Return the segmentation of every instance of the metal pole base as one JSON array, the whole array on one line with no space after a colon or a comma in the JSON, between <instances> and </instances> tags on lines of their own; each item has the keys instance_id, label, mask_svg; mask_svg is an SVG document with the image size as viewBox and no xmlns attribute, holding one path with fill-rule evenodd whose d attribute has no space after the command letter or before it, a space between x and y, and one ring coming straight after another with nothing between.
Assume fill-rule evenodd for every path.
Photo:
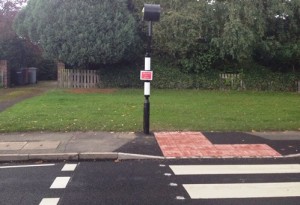
<instances>
[{"instance_id":1,"label":"metal pole base","mask_svg":"<svg viewBox=\"0 0 300 205\"><path fill-rule=\"evenodd\" d=\"M145 96L144 109L144 134L145 134L149 135L150 133L149 128L150 130L150 105L149 96Z\"/></svg>"}]
</instances>

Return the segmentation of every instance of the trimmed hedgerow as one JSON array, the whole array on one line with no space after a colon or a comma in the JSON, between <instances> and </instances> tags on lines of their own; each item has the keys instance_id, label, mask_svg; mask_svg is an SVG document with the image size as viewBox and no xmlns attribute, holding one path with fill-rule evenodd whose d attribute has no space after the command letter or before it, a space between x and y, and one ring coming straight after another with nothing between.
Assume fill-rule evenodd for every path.
<instances>
[{"instance_id":1,"label":"trimmed hedgerow","mask_svg":"<svg viewBox=\"0 0 300 205\"><path fill-rule=\"evenodd\" d=\"M202 73L194 74L183 73L178 67L174 66L163 65L154 62L152 66L154 73L154 78L151 84L152 88L161 89L196 89L215 90L219 89L226 90L246 90L269 91L297 91L296 81L300 80L300 76L299 73L285 73L273 72L263 67L258 67L254 66L251 68L242 69L239 74L239 78L229 79L223 79L220 77L221 71L211 71ZM103 69L99 71L101 80L98 87L105 88L142 88L144 83L139 80L139 74L142 66L122 66L117 68Z\"/></svg>"}]
</instances>

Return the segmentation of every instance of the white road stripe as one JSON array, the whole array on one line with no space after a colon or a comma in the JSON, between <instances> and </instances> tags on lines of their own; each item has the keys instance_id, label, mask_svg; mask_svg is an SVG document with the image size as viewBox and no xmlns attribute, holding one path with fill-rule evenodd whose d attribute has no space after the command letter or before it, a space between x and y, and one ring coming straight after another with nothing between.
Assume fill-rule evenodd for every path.
<instances>
[{"instance_id":1,"label":"white road stripe","mask_svg":"<svg viewBox=\"0 0 300 205\"><path fill-rule=\"evenodd\" d=\"M77 165L78 164L65 164L61 171L74 171L76 169Z\"/></svg>"},{"instance_id":2,"label":"white road stripe","mask_svg":"<svg viewBox=\"0 0 300 205\"><path fill-rule=\"evenodd\" d=\"M57 205L60 199L61 198L46 198L42 199L42 200L39 205Z\"/></svg>"},{"instance_id":3,"label":"white road stripe","mask_svg":"<svg viewBox=\"0 0 300 205\"><path fill-rule=\"evenodd\" d=\"M27 165L13 166L1 166L0 169L4 169L17 168L25 168L40 167L44 167L53 166L56 164L42 164L38 165Z\"/></svg>"},{"instance_id":4,"label":"white road stripe","mask_svg":"<svg viewBox=\"0 0 300 205\"><path fill-rule=\"evenodd\" d=\"M295 183L291 182L289 183L251 183L245 184L241 183L235 184L187 184L183 185L186 190L192 199L203 199L238 198L255 198L278 197L300 197L300 182Z\"/></svg>"},{"instance_id":5,"label":"white road stripe","mask_svg":"<svg viewBox=\"0 0 300 205\"><path fill-rule=\"evenodd\" d=\"M67 185L70 179L70 177L57 177L52 184L50 188L51 189L62 189L66 188Z\"/></svg>"},{"instance_id":6,"label":"white road stripe","mask_svg":"<svg viewBox=\"0 0 300 205\"><path fill-rule=\"evenodd\" d=\"M170 167L176 176L177 175L201 175L222 174L269 174L274 173L272 174L283 173L300 173L300 164L279 164L277 165L170 165Z\"/></svg>"}]
</instances>

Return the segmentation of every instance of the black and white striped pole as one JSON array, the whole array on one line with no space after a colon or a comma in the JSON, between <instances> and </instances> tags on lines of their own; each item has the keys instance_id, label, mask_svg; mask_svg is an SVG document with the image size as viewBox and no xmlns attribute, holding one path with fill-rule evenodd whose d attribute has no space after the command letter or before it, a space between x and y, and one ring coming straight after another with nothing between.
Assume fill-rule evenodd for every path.
<instances>
[{"instance_id":1,"label":"black and white striped pole","mask_svg":"<svg viewBox=\"0 0 300 205\"><path fill-rule=\"evenodd\" d=\"M150 82L153 78L153 73L151 70L151 54L152 32L152 23L154 22L158 22L160 18L160 14L161 10L160 5L154 4L145 4L144 7L143 11L144 15L144 21L148 21L148 31L147 38L148 36L147 48L145 58L145 64L144 71L141 71L140 78L140 79L144 81L144 94L145 98L144 107L144 120L143 129L145 134L149 134L150 132L150 99L149 101L150 95Z\"/></svg>"}]
</instances>

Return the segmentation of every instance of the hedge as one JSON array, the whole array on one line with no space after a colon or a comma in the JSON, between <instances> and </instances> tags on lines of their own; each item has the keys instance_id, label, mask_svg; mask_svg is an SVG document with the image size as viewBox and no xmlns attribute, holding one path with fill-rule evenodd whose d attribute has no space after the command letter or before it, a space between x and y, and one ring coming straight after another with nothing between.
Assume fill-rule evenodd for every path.
<instances>
[{"instance_id":1,"label":"hedge","mask_svg":"<svg viewBox=\"0 0 300 205\"><path fill-rule=\"evenodd\" d=\"M161 89L197 89L214 90L218 89L227 90L245 90L268 91L297 91L296 81L300 80L300 76L299 73L285 73L273 72L263 67L255 67L242 69L239 74L239 78L229 79L224 79L220 78L221 71L213 71L197 74L190 74L181 72L179 68L175 66L166 65L162 65L158 63L153 63L154 78L151 84L152 88ZM142 88L144 83L139 80L139 74L142 66L138 66L119 66L116 68L108 68L99 70L100 79L99 88Z\"/></svg>"}]
</instances>

